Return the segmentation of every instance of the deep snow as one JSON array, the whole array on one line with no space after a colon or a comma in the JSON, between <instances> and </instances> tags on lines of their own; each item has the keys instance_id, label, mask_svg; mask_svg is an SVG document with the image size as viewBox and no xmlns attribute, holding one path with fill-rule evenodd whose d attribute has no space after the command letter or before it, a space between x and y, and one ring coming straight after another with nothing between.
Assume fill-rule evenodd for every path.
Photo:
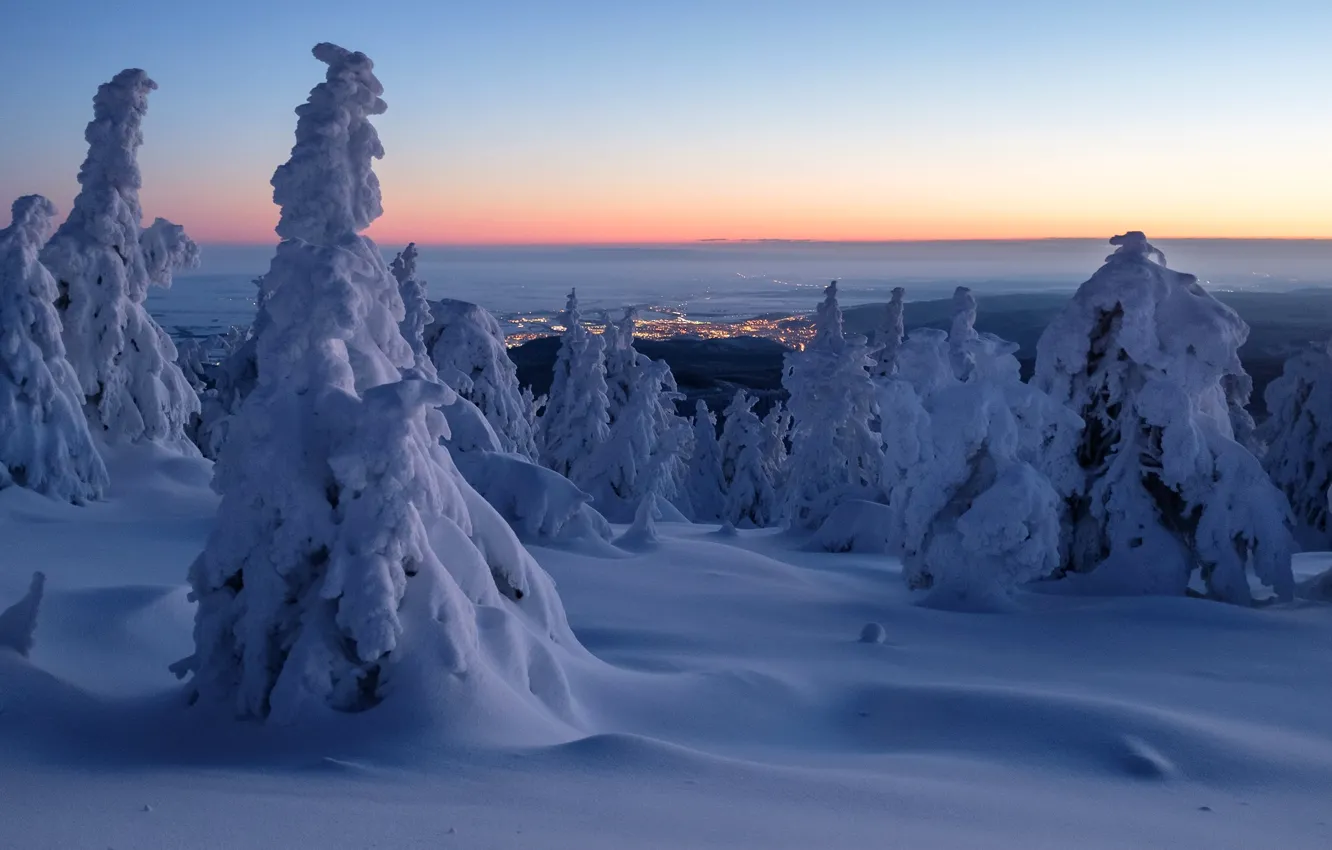
<instances>
[{"instance_id":1,"label":"deep snow","mask_svg":"<svg viewBox=\"0 0 1332 850\"><path fill-rule=\"evenodd\" d=\"M298 728L238 722L187 708L167 665L192 650L184 572L207 538L216 510L207 461L174 458L150 446L120 450L110 459L111 500L83 508L58 504L16 487L0 492L0 608L20 600L37 568L49 576L30 663L0 649L0 848L426 847L494 848L1187 847L1332 846L1332 724L1332 606L1305 602L1252 609L1187 598L1094 598L1024 593L1015 612L989 615L947 613L913 605L895 562L874 554L816 554L784 534L657 522L655 545L630 552L602 543L531 550L556 580L577 637L596 656L567 659L576 722L530 727L522 745L488 743L468 716L446 729L391 715L392 704ZM1328 556L1307 554L1296 561L1303 577L1327 567ZM859 641L870 623L882 624L883 642Z\"/></svg>"}]
</instances>

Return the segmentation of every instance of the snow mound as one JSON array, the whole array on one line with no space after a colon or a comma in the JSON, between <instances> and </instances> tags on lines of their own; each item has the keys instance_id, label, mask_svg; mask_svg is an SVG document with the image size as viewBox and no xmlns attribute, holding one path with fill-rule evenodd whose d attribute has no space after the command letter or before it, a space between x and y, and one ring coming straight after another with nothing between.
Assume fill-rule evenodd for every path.
<instances>
[{"instance_id":1,"label":"snow mound","mask_svg":"<svg viewBox=\"0 0 1332 850\"><path fill-rule=\"evenodd\" d=\"M34 636L45 583L45 575L41 572L34 572L28 592L22 599L0 613L0 649L8 649L25 658L28 656L34 644Z\"/></svg>"},{"instance_id":2,"label":"snow mound","mask_svg":"<svg viewBox=\"0 0 1332 850\"><path fill-rule=\"evenodd\" d=\"M591 497L566 478L519 455L488 451L474 451L457 455L455 461L458 469L477 492L509 523L520 538L534 542L567 541L590 537L606 540L611 536L610 525L590 505Z\"/></svg>"},{"instance_id":3,"label":"snow mound","mask_svg":"<svg viewBox=\"0 0 1332 850\"><path fill-rule=\"evenodd\" d=\"M646 551L657 547L660 540L657 531L656 522L660 517L661 511L656 494L649 492L640 502L636 510L633 523L614 541L615 545L621 548L634 551Z\"/></svg>"},{"instance_id":4,"label":"snow mound","mask_svg":"<svg viewBox=\"0 0 1332 850\"><path fill-rule=\"evenodd\" d=\"M889 552L891 544L892 512L888 505L856 499L841 502L834 507L827 518L814 534L808 547L828 552L855 552L885 554Z\"/></svg>"}]
</instances>

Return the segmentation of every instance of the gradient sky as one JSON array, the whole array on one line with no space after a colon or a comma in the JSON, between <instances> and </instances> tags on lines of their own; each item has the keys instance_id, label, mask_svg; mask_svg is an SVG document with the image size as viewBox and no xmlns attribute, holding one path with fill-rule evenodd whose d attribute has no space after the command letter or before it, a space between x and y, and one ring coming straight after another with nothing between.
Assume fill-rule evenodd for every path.
<instances>
[{"instance_id":1,"label":"gradient sky","mask_svg":"<svg viewBox=\"0 0 1332 850\"><path fill-rule=\"evenodd\" d=\"M736 2L600 0L303 2L82 2L14 0L0 25L0 63L10 83L0 93L0 197L44 193L68 210L96 86L125 66L144 67L158 83L144 128L144 212L177 220L199 241L269 242L276 219L268 179L290 149L297 106L323 74L308 50L328 39L373 57L390 111L376 121L388 155L378 166L387 212L370 233L386 243L644 242L723 238L901 239L1096 236L1137 228L1156 236L1332 237L1332 2L995 0Z\"/></svg>"}]
</instances>

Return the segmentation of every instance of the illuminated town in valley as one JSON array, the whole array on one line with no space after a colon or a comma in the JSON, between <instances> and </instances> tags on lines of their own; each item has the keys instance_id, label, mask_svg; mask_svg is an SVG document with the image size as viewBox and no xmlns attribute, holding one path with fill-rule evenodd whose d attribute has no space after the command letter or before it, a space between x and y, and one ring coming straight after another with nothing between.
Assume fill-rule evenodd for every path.
<instances>
[{"instance_id":1,"label":"illuminated town in valley","mask_svg":"<svg viewBox=\"0 0 1332 850\"><path fill-rule=\"evenodd\" d=\"M640 310L634 333L637 339L664 340L683 336L706 339L749 337L770 339L794 349L801 349L813 335L814 329L810 317L797 315L766 315L742 319L691 319L680 313L666 308L653 307ZM565 330L557 317L540 314L530 314L506 317L507 330L506 341L510 348L537 338L561 334ZM606 320L606 312L589 312L583 323L595 333L603 333ZM610 315L614 319L620 311L611 311Z\"/></svg>"}]
</instances>

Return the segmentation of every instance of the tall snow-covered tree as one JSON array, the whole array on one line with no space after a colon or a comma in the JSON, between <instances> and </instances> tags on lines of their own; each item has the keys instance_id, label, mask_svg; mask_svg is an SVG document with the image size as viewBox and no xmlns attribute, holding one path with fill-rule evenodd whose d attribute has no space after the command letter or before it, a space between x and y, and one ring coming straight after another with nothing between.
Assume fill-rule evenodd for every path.
<instances>
[{"instance_id":1,"label":"tall snow-covered tree","mask_svg":"<svg viewBox=\"0 0 1332 850\"><path fill-rule=\"evenodd\" d=\"M960 285L955 291L952 301L953 313L949 337L950 360L955 376L960 380L970 379L974 366L974 354L971 345L979 338L975 328L977 309L976 301L971 289Z\"/></svg>"},{"instance_id":2,"label":"tall snow-covered tree","mask_svg":"<svg viewBox=\"0 0 1332 850\"><path fill-rule=\"evenodd\" d=\"M605 347L606 377L609 419L613 424L621 409L629 403L629 396L637 379L635 371L644 358L633 346L637 316L636 308L626 307L620 320L612 320L607 314L602 337Z\"/></svg>"},{"instance_id":3,"label":"tall snow-covered tree","mask_svg":"<svg viewBox=\"0 0 1332 850\"><path fill-rule=\"evenodd\" d=\"M90 149L77 178L81 186L70 215L43 249L41 259L57 279L59 309L67 355L85 395L84 409L94 434L111 443L148 441L194 453L184 430L199 409L199 401L176 362L176 350L167 334L155 323L143 305L150 286L168 286L174 269L197 263L198 250L179 227L161 219L141 230L140 175L136 154L142 143L141 123L147 110L147 96L156 86L143 71L130 68L100 87L94 99L94 118L84 134Z\"/></svg>"},{"instance_id":4,"label":"tall snow-covered tree","mask_svg":"<svg viewBox=\"0 0 1332 850\"><path fill-rule=\"evenodd\" d=\"M1068 503L1071 527L1070 568L1106 589L1137 593L1185 593L1195 575L1211 597L1239 603L1251 602L1250 574L1281 598L1290 598L1293 587L1288 505L1251 452L1234 441L1223 378L1242 373L1238 355L1249 329L1234 311L1212 298L1191 275L1168 270L1164 258L1139 231L1112 238L1115 251L1043 333L1038 345L1035 383L1078 413L1086 424L1076 454L1081 479Z\"/></svg>"},{"instance_id":5,"label":"tall snow-covered tree","mask_svg":"<svg viewBox=\"0 0 1332 850\"><path fill-rule=\"evenodd\" d=\"M765 438L765 459L773 474L775 487L780 492L785 485L787 469L790 451L789 440L793 425L793 419L785 404L779 400L774 403L762 420Z\"/></svg>"},{"instance_id":6,"label":"tall snow-covered tree","mask_svg":"<svg viewBox=\"0 0 1332 850\"><path fill-rule=\"evenodd\" d=\"M487 311L475 304L452 299L443 299L431 303L430 312L434 318L424 331L425 344L440 379L478 408L495 432L504 451L517 453L531 459L537 458L536 442L531 419L532 401L525 398L519 385L516 366L508 355L503 331L497 320Z\"/></svg>"},{"instance_id":7,"label":"tall snow-covered tree","mask_svg":"<svg viewBox=\"0 0 1332 850\"><path fill-rule=\"evenodd\" d=\"M760 419L753 411L755 399L739 389L725 412L720 447L726 491L722 518L737 527L767 527L776 521L779 508L778 497L773 485L773 472L766 462L764 430Z\"/></svg>"},{"instance_id":8,"label":"tall snow-covered tree","mask_svg":"<svg viewBox=\"0 0 1332 850\"><path fill-rule=\"evenodd\" d=\"M238 715L293 720L324 709L363 711L390 697L419 711L447 712L457 705L485 717L515 709L501 694L527 693L555 708L566 703L546 641L576 646L550 582L499 516L463 479L439 441L446 428L439 408L454 396L444 384L400 375L413 368L413 352L399 330L404 311L397 284L374 243L360 233L381 213L380 190L371 162L384 154L370 118L386 110L368 57L321 43L313 54L328 65L327 75L300 108L292 156L273 176L280 242L263 284L266 321L256 334L257 382L234 419L215 470L215 488L223 495L216 527L189 573L197 610L194 654L177 665L196 700L229 705ZM493 658L515 651L548 666L542 688L535 689L527 671L494 664ZM477 605L486 606L488 627L479 631ZM514 617L530 617L530 624L503 625Z\"/></svg>"},{"instance_id":9,"label":"tall snow-covered tree","mask_svg":"<svg viewBox=\"0 0 1332 850\"><path fill-rule=\"evenodd\" d=\"M586 490L594 483L597 450L609 438L609 421L603 338L591 333L582 323L575 290L571 291L562 318L564 330L554 369L553 381L541 420L539 452L542 464L567 477Z\"/></svg>"},{"instance_id":10,"label":"tall snow-covered tree","mask_svg":"<svg viewBox=\"0 0 1332 850\"><path fill-rule=\"evenodd\" d=\"M815 318L816 334L803 351L788 352L782 381L789 394L788 409L792 417L791 446L784 498L785 520L794 528L816 530L838 503L847 498L863 498L878 492L882 461L878 438L870 428L877 415L875 388L869 370L873 363L863 337L845 334L835 281L828 286Z\"/></svg>"},{"instance_id":11,"label":"tall snow-covered tree","mask_svg":"<svg viewBox=\"0 0 1332 850\"><path fill-rule=\"evenodd\" d=\"M694 520L698 522L719 521L722 517L725 505L726 483L722 468L722 455L717 436L716 417L708 408L704 401L698 400L693 421L694 434L693 449L688 464L687 487L694 512Z\"/></svg>"},{"instance_id":12,"label":"tall snow-covered tree","mask_svg":"<svg viewBox=\"0 0 1332 850\"><path fill-rule=\"evenodd\" d=\"M414 242L408 244L395 258L389 267L398 285L405 312L400 328L403 335L411 347L414 355L415 367L422 376L433 377L435 368L425 342L425 330L432 321L432 311L426 295L425 283L416 278L416 270L418 253Z\"/></svg>"},{"instance_id":13,"label":"tall snow-covered tree","mask_svg":"<svg viewBox=\"0 0 1332 850\"><path fill-rule=\"evenodd\" d=\"M897 373L897 355L905 336L904 313L904 304L905 288L896 287L892 290L891 298L884 315L882 324L876 329L871 342L875 348L873 373L875 377L891 377Z\"/></svg>"},{"instance_id":14,"label":"tall snow-covered tree","mask_svg":"<svg viewBox=\"0 0 1332 850\"><path fill-rule=\"evenodd\" d=\"M1269 415L1260 432L1268 447L1263 462L1272 480L1288 498L1301 536L1307 545L1317 548L1332 548L1332 517L1329 513L1329 490L1332 486L1332 344L1322 344L1297 353L1285 362L1282 375L1269 384L1264 395Z\"/></svg>"},{"instance_id":15,"label":"tall snow-covered tree","mask_svg":"<svg viewBox=\"0 0 1332 850\"><path fill-rule=\"evenodd\" d=\"M594 507L613 522L631 522L641 502L649 495L667 500L675 495L676 484L661 463L662 446L657 433L658 398L669 370L664 362L645 361L629 368L627 375L632 381L625 399L609 429L607 440L598 447L593 458L595 469L588 474L588 489L594 496Z\"/></svg>"},{"instance_id":16,"label":"tall snow-covered tree","mask_svg":"<svg viewBox=\"0 0 1332 850\"><path fill-rule=\"evenodd\" d=\"M56 499L79 504L101 497L108 483L106 469L91 437L82 411L83 395L76 376L66 357L54 302L58 295L55 280L38 259L39 251L53 229L54 206L44 197L32 195L19 198L12 206L12 224L0 232L0 488L22 486Z\"/></svg>"}]
</instances>

